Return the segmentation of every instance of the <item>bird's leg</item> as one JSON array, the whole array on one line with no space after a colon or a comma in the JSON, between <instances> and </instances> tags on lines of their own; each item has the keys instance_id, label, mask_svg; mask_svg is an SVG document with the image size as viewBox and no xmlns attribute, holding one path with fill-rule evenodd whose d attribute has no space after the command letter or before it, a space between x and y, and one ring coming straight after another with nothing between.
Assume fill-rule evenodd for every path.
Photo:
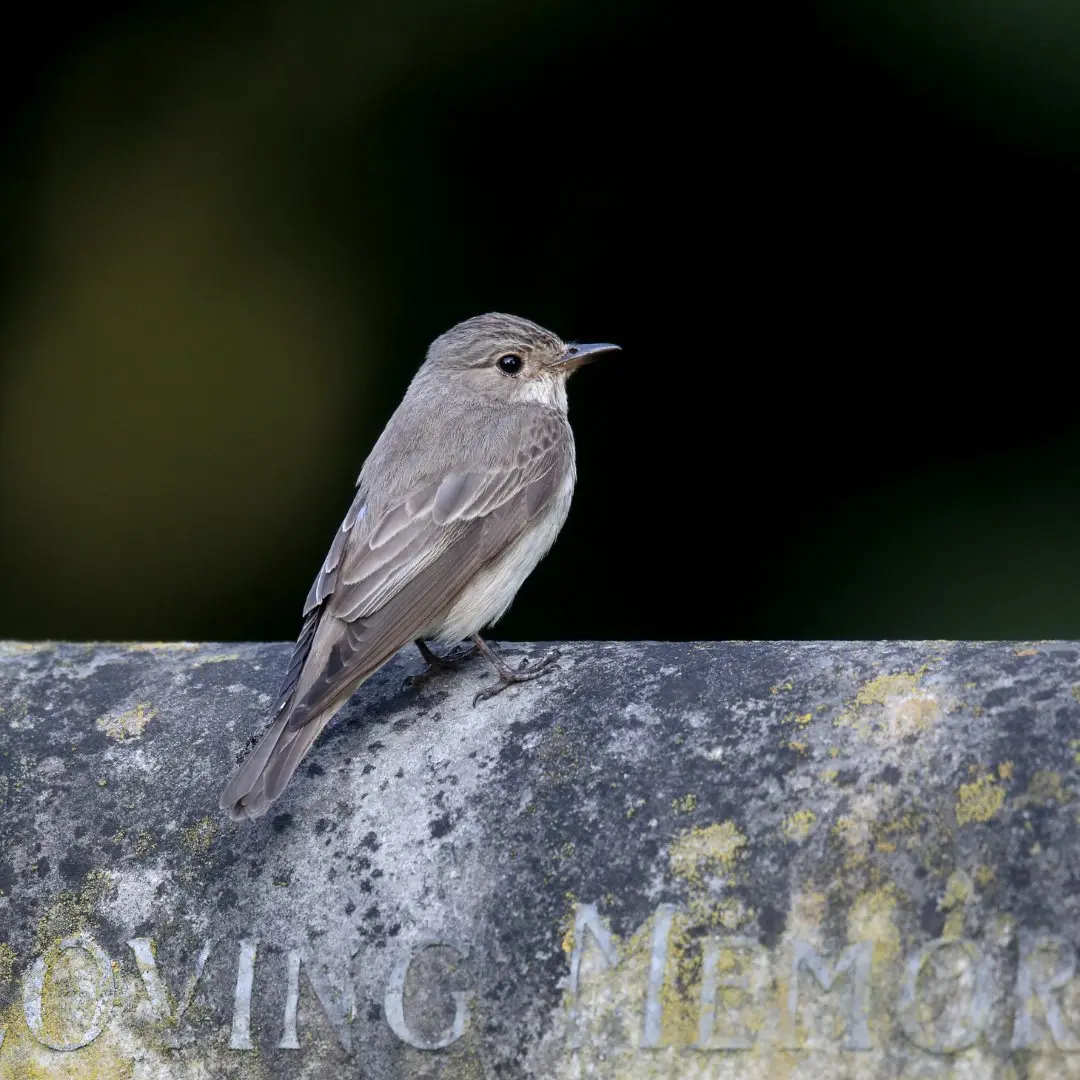
<instances>
[{"instance_id":1,"label":"bird's leg","mask_svg":"<svg viewBox=\"0 0 1080 1080\"><path fill-rule=\"evenodd\" d=\"M512 668L477 634L472 637L476 649L490 661L498 673L499 681L495 685L481 690L475 695L473 703L474 707L478 702L495 696L511 685L536 679L547 673L551 667L561 656L557 649L530 667L524 658L517 669Z\"/></svg>"},{"instance_id":2,"label":"bird's leg","mask_svg":"<svg viewBox=\"0 0 1080 1080\"><path fill-rule=\"evenodd\" d=\"M461 664L477 652L477 648L473 646L466 647L456 646L444 656L440 656L431 649L423 639L416 639L415 643L427 665L424 671L416 675L409 676L402 682L402 689L416 686L426 681L434 675L458 670Z\"/></svg>"},{"instance_id":3,"label":"bird's leg","mask_svg":"<svg viewBox=\"0 0 1080 1080\"><path fill-rule=\"evenodd\" d=\"M456 659L450 656L442 657L432 651L423 639L416 639L415 643L429 668L447 671L456 670L457 665Z\"/></svg>"}]
</instances>

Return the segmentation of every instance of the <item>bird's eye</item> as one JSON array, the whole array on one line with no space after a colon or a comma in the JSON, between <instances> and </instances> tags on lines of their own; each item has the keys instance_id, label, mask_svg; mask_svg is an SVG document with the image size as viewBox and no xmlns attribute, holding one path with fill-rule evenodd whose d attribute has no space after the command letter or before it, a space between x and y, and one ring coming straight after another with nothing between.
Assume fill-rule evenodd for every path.
<instances>
[{"instance_id":1,"label":"bird's eye","mask_svg":"<svg viewBox=\"0 0 1080 1080\"><path fill-rule=\"evenodd\" d=\"M497 365L502 372L508 375L516 375L521 369L523 365L523 361L521 357L515 354L507 354L500 357L497 362Z\"/></svg>"}]
</instances>

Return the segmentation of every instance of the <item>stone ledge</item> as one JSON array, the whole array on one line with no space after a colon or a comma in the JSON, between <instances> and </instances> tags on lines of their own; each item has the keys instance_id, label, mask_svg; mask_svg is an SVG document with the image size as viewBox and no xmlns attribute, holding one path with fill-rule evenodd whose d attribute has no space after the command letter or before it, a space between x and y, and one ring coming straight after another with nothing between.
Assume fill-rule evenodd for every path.
<instances>
[{"instance_id":1,"label":"stone ledge","mask_svg":"<svg viewBox=\"0 0 1080 1080\"><path fill-rule=\"evenodd\" d=\"M289 645L0 645L0 1039L0 1078L421 1078L720 1077L1080 1076L1080 979L1076 978L1080 716L1080 646L1070 643L732 643L570 643L552 676L471 707L488 669L481 660L414 690L400 687L420 659L405 651L363 688L321 739L268 818L234 825L216 808L218 792L249 736L260 727L288 655Z\"/></svg>"}]
</instances>

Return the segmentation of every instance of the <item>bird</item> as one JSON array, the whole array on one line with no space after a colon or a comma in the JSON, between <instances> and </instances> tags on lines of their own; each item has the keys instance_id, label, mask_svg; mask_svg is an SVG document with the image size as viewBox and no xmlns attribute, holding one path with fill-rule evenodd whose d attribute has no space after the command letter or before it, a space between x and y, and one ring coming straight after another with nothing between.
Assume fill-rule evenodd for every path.
<instances>
[{"instance_id":1,"label":"bird","mask_svg":"<svg viewBox=\"0 0 1080 1080\"><path fill-rule=\"evenodd\" d=\"M513 670L480 635L508 609L521 585L552 546L567 517L576 480L575 440L567 417L567 380L576 369L620 347L609 343L569 343L528 319L493 311L462 321L437 337L360 470L354 498L306 598L301 629L264 733L224 786L219 802L233 820L258 819L277 800L316 738L356 690L400 650L414 642L430 667L455 666L456 656L439 657L428 644L449 645L467 640L494 665L500 681L474 698L474 705L509 685L543 676L558 654Z\"/></svg>"}]
</instances>

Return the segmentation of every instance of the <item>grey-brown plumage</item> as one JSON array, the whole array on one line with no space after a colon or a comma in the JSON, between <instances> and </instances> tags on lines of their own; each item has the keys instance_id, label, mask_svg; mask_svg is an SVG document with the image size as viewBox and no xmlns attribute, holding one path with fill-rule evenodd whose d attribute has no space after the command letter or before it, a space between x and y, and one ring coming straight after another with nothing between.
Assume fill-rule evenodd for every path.
<instances>
[{"instance_id":1,"label":"grey-brown plumage","mask_svg":"<svg viewBox=\"0 0 1080 1080\"><path fill-rule=\"evenodd\" d=\"M565 383L571 371L616 345L570 345L528 320L502 314L487 314L462 322L437 339L360 472L355 497L308 595L304 621L267 731L224 788L219 804L235 819L260 817L280 794L315 738L360 684L411 641L453 642L470 637L490 655L478 633L505 613L519 587L553 543L567 516L576 476L574 442L567 415ZM542 670L513 673L493 655L502 683L534 677Z\"/></svg>"}]
</instances>

